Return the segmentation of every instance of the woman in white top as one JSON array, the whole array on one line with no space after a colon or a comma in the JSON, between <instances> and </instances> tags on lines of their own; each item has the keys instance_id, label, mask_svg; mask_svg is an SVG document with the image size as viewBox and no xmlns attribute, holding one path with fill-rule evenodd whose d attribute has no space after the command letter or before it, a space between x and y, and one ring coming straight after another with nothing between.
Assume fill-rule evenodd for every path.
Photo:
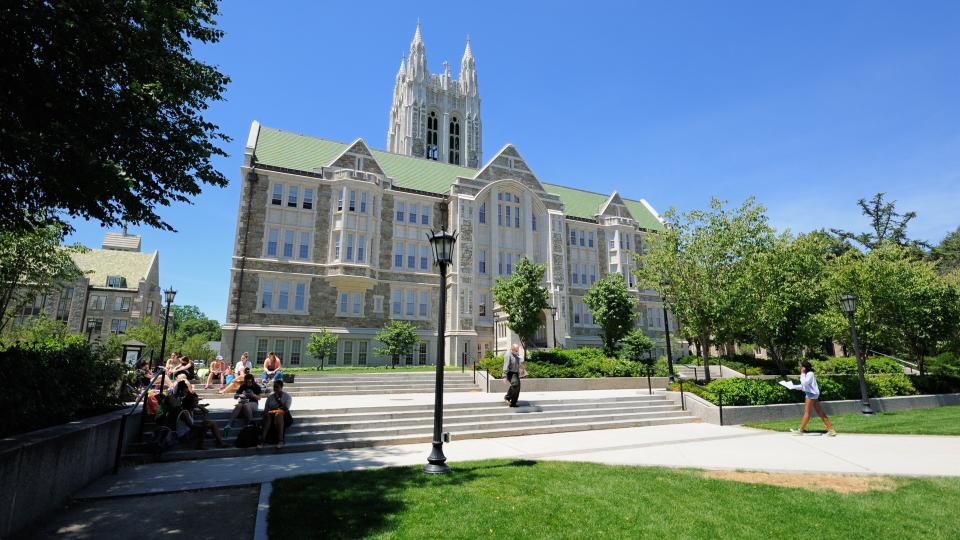
<instances>
[{"instance_id":1,"label":"woman in white top","mask_svg":"<svg viewBox=\"0 0 960 540\"><path fill-rule=\"evenodd\" d=\"M805 393L805 403L804 412L799 429L790 429L796 435L803 435L810 418L811 408L814 408L828 430L827 435L831 437L837 435L829 419L819 403L820 391L816 381L813 367L809 361L805 360L801 362L800 371L800 383L802 391Z\"/></svg>"}]
</instances>

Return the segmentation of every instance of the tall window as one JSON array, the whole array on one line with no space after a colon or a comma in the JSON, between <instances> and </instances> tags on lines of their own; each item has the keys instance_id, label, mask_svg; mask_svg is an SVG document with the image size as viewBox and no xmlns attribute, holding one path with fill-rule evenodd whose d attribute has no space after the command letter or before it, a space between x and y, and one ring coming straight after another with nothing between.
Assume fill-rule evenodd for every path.
<instances>
[{"instance_id":1,"label":"tall window","mask_svg":"<svg viewBox=\"0 0 960 540\"><path fill-rule=\"evenodd\" d=\"M298 190L299 192L298 186L290 186L288 189L288 201L287 206L293 208L297 208L298 204Z\"/></svg>"},{"instance_id":2,"label":"tall window","mask_svg":"<svg viewBox=\"0 0 960 540\"><path fill-rule=\"evenodd\" d=\"M284 238L283 253L283 257L293 258L294 232L289 230L285 231Z\"/></svg>"},{"instance_id":3,"label":"tall window","mask_svg":"<svg viewBox=\"0 0 960 540\"><path fill-rule=\"evenodd\" d=\"M480 250L478 255L479 273L486 273L486 254L485 250Z\"/></svg>"},{"instance_id":4,"label":"tall window","mask_svg":"<svg viewBox=\"0 0 960 540\"><path fill-rule=\"evenodd\" d=\"M426 342L420 342L419 347L419 357L418 359L419 365L426 365L427 363L428 350L428 346Z\"/></svg>"},{"instance_id":5,"label":"tall window","mask_svg":"<svg viewBox=\"0 0 960 540\"><path fill-rule=\"evenodd\" d=\"M367 200L367 193L365 192L361 192L360 197L360 210L361 214L366 212Z\"/></svg>"},{"instance_id":6,"label":"tall window","mask_svg":"<svg viewBox=\"0 0 960 540\"><path fill-rule=\"evenodd\" d=\"M310 237L310 233L304 232L300 232L300 239L298 259L305 260L309 259Z\"/></svg>"},{"instance_id":7,"label":"tall window","mask_svg":"<svg viewBox=\"0 0 960 540\"><path fill-rule=\"evenodd\" d=\"M68 319L74 291L74 287L65 287L61 292L58 308L56 316L56 320L66 322Z\"/></svg>"},{"instance_id":8,"label":"tall window","mask_svg":"<svg viewBox=\"0 0 960 540\"><path fill-rule=\"evenodd\" d=\"M283 191L283 184L274 184L273 191L271 199L271 203L274 205L282 205Z\"/></svg>"},{"instance_id":9,"label":"tall window","mask_svg":"<svg viewBox=\"0 0 960 540\"><path fill-rule=\"evenodd\" d=\"M420 246L420 270L427 270L428 268L429 252L429 248L426 246Z\"/></svg>"},{"instance_id":10,"label":"tall window","mask_svg":"<svg viewBox=\"0 0 960 540\"><path fill-rule=\"evenodd\" d=\"M349 194L349 203L348 210L352 212L353 211L355 211L356 207L356 191L350 191Z\"/></svg>"},{"instance_id":11,"label":"tall window","mask_svg":"<svg viewBox=\"0 0 960 540\"><path fill-rule=\"evenodd\" d=\"M415 224L417 223L418 205L414 204L410 204L408 207L409 217L409 222Z\"/></svg>"},{"instance_id":12,"label":"tall window","mask_svg":"<svg viewBox=\"0 0 960 540\"><path fill-rule=\"evenodd\" d=\"M338 194L337 211L342 211L343 209L343 189L339 189Z\"/></svg>"},{"instance_id":13,"label":"tall window","mask_svg":"<svg viewBox=\"0 0 960 540\"><path fill-rule=\"evenodd\" d=\"M358 235L357 254L357 262L361 262L361 263L365 261L365 255L366 239L365 235Z\"/></svg>"},{"instance_id":14,"label":"tall window","mask_svg":"<svg viewBox=\"0 0 960 540\"><path fill-rule=\"evenodd\" d=\"M426 159L438 160L439 156L438 141L438 120L436 111L431 111L428 116L427 123Z\"/></svg>"},{"instance_id":15,"label":"tall window","mask_svg":"<svg viewBox=\"0 0 960 540\"><path fill-rule=\"evenodd\" d=\"M459 165L460 163L460 125L459 120L455 117L453 117L449 125L449 163Z\"/></svg>"},{"instance_id":16,"label":"tall window","mask_svg":"<svg viewBox=\"0 0 960 540\"><path fill-rule=\"evenodd\" d=\"M262 309L272 309L273 287L273 283L269 281L263 282L263 288L261 306Z\"/></svg>"},{"instance_id":17,"label":"tall window","mask_svg":"<svg viewBox=\"0 0 960 540\"><path fill-rule=\"evenodd\" d=\"M335 261L340 259L340 250L341 232L335 232L334 234L335 246L334 250L335 250L334 257Z\"/></svg>"},{"instance_id":18,"label":"tall window","mask_svg":"<svg viewBox=\"0 0 960 540\"><path fill-rule=\"evenodd\" d=\"M399 201L396 206L396 221L401 222L404 220L405 214L405 203Z\"/></svg>"},{"instance_id":19,"label":"tall window","mask_svg":"<svg viewBox=\"0 0 960 540\"><path fill-rule=\"evenodd\" d=\"M346 252L345 259L348 261L352 261L353 259L354 237L353 233L347 233L346 238Z\"/></svg>"},{"instance_id":20,"label":"tall window","mask_svg":"<svg viewBox=\"0 0 960 540\"><path fill-rule=\"evenodd\" d=\"M277 309L283 311L287 311L289 304L289 284L285 282L280 282L278 285L278 305Z\"/></svg>"},{"instance_id":21,"label":"tall window","mask_svg":"<svg viewBox=\"0 0 960 540\"><path fill-rule=\"evenodd\" d=\"M295 294L294 311L303 312L305 309L305 283L297 283L296 285Z\"/></svg>"},{"instance_id":22,"label":"tall window","mask_svg":"<svg viewBox=\"0 0 960 540\"><path fill-rule=\"evenodd\" d=\"M481 203L479 210L479 223L482 224L486 224L486 207L485 203Z\"/></svg>"},{"instance_id":23,"label":"tall window","mask_svg":"<svg viewBox=\"0 0 960 540\"><path fill-rule=\"evenodd\" d=\"M312 209L313 203L313 198L314 190L310 188L304 188L302 208L307 210Z\"/></svg>"},{"instance_id":24,"label":"tall window","mask_svg":"<svg viewBox=\"0 0 960 540\"><path fill-rule=\"evenodd\" d=\"M292 339L290 343L290 353L288 361L289 365L299 365L301 361L301 357L302 339Z\"/></svg>"},{"instance_id":25,"label":"tall window","mask_svg":"<svg viewBox=\"0 0 960 540\"><path fill-rule=\"evenodd\" d=\"M367 353L368 343L365 341L358 341L358 358L357 365L367 365Z\"/></svg>"}]
</instances>

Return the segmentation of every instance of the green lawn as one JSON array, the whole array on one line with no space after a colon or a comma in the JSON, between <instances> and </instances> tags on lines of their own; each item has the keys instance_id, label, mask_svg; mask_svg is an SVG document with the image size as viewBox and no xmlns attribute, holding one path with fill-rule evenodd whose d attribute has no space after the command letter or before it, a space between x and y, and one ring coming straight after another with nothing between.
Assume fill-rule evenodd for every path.
<instances>
[{"instance_id":1,"label":"green lawn","mask_svg":"<svg viewBox=\"0 0 960 540\"><path fill-rule=\"evenodd\" d=\"M858 413L834 416L830 418L836 430L840 433L869 433L935 435L960 435L960 405L924 409L920 409L891 413L877 413L872 416L865 416ZM799 419L750 424L746 426L779 431L786 431L799 425ZM826 429L821 420L817 417L811 418L807 429L811 431Z\"/></svg>"},{"instance_id":2,"label":"green lawn","mask_svg":"<svg viewBox=\"0 0 960 540\"><path fill-rule=\"evenodd\" d=\"M893 490L844 494L704 478L702 471L614 466L580 463L494 460L453 464L451 475L427 476L419 466L302 476L274 481L269 513L270 538L545 538L798 538L949 538L960 529L960 479L895 479L887 482Z\"/></svg>"}]
</instances>

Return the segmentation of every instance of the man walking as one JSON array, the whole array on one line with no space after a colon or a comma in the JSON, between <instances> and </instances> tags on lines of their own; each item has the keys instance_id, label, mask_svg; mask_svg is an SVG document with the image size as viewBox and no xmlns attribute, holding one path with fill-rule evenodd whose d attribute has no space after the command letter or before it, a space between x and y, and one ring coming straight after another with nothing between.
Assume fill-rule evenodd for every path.
<instances>
[{"instance_id":1,"label":"man walking","mask_svg":"<svg viewBox=\"0 0 960 540\"><path fill-rule=\"evenodd\" d=\"M504 380L508 382L510 386L504 398L509 404L510 407L517 407L517 401L519 396L521 383L520 384L521 375L524 371L524 358L520 355L518 344L514 343L504 357L503 368Z\"/></svg>"}]
</instances>

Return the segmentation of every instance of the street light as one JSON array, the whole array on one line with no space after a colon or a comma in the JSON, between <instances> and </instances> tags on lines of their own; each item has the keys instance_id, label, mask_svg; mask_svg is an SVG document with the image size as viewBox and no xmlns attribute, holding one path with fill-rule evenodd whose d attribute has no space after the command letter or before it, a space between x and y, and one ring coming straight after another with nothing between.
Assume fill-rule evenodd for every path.
<instances>
[{"instance_id":1,"label":"street light","mask_svg":"<svg viewBox=\"0 0 960 540\"><path fill-rule=\"evenodd\" d=\"M450 473L442 447L443 382L445 358L445 344L446 288L446 281L447 267L452 263L454 246L457 237L456 233L450 234L443 227L440 232L432 231L427 236L429 241L433 248L435 263L439 266L440 276L440 291L438 311L437 351L436 370L434 422L432 450L424 469L428 473Z\"/></svg>"},{"instance_id":2,"label":"street light","mask_svg":"<svg viewBox=\"0 0 960 540\"><path fill-rule=\"evenodd\" d=\"M675 379L672 355L672 350L670 338L670 331L665 292L669 282L665 280L660 282L661 290L661 300L663 311L665 330L665 335L667 359L669 379L669 383L674 383Z\"/></svg>"},{"instance_id":3,"label":"street light","mask_svg":"<svg viewBox=\"0 0 960 540\"><path fill-rule=\"evenodd\" d=\"M168 325L171 305L177 293L171 286L164 292L166 304L166 311L164 319L164 325L162 337L161 350L159 355L158 364L165 361L165 347L167 336ZM161 375L160 388L162 392L165 384L165 370Z\"/></svg>"},{"instance_id":4,"label":"street light","mask_svg":"<svg viewBox=\"0 0 960 540\"><path fill-rule=\"evenodd\" d=\"M553 344L555 349L557 346L557 336L556 331L557 313L557 309L556 305L549 305L548 307L551 313L552 322L553 330L554 343Z\"/></svg>"},{"instance_id":5,"label":"street light","mask_svg":"<svg viewBox=\"0 0 960 540\"><path fill-rule=\"evenodd\" d=\"M869 402L869 399L865 377L865 363L861 353L855 325L854 315L857 305L857 296L849 293L841 295L841 305L842 309L848 317L854 350L857 361L859 382L861 391L862 407L861 412L865 415L870 415L874 414Z\"/></svg>"}]
</instances>

